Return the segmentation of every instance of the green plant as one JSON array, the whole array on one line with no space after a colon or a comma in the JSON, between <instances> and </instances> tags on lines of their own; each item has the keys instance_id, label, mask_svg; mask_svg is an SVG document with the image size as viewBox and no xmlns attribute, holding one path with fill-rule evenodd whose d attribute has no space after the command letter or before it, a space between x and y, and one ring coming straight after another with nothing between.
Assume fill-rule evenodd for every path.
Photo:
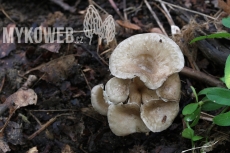
<instances>
[{"instance_id":1,"label":"green plant","mask_svg":"<svg viewBox=\"0 0 230 153\"><path fill-rule=\"evenodd\" d=\"M196 99L195 103L191 103L187 105L183 108L182 113L184 116L184 120L187 126L188 127L184 129L182 133L182 136L191 140L193 146L194 148L194 142L199 140L203 138L199 135L195 135L195 131L191 128L193 127L198 124L198 123L200 116L201 111L208 111L221 110L221 112L215 116L214 116L213 120L213 124L220 126L230 126L230 110L229 112L230 104L230 57L229 55L226 61L224 72L224 77L220 79L225 83L227 88L215 87L206 88L202 90L197 94L194 88L192 86L191 88ZM203 96L202 100L198 101L198 96Z\"/></svg>"},{"instance_id":2,"label":"green plant","mask_svg":"<svg viewBox=\"0 0 230 153\"><path fill-rule=\"evenodd\" d=\"M191 40L190 44L191 44L197 41L205 39L216 38L230 38L230 33L224 32L219 32L221 33L216 33L204 36L200 36L195 38L192 40ZM226 17L228 18L223 18L222 21L222 23L225 27L230 28L230 17Z\"/></svg>"}]
</instances>

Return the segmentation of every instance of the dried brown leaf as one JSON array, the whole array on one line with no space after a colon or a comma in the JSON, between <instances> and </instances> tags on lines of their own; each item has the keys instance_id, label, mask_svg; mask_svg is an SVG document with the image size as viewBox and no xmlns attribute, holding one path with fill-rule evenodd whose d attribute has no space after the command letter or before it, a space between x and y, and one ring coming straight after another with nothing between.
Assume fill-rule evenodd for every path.
<instances>
[{"instance_id":1,"label":"dried brown leaf","mask_svg":"<svg viewBox=\"0 0 230 153\"><path fill-rule=\"evenodd\" d=\"M74 153L70 146L67 144L65 144L62 149L61 152L62 153Z\"/></svg>"},{"instance_id":2,"label":"dried brown leaf","mask_svg":"<svg viewBox=\"0 0 230 153\"><path fill-rule=\"evenodd\" d=\"M230 0L227 1L227 3L222 0L218 0L218 4L219 8L223 9L223 11L229 14L230 14L230 6L229 3L230 5Z\"/></svg>"},{"instance_id":3,"label":"dried brown leaf","mask_svg":"<svg viewBox=\"0 0 230 153\"><path fill-rule=\"evenodd\" d=\"M1 34L0 39L0 58L2 58L8 56L11 51L17 48L16 47L14 40L12 44L11 41L12 40L6 40L9 39L13 39L13 31L16 25L14 24L9 24L7 27L7 33L8 31L7 35L12 38L6 38L3 33ZM9 41L9 43L6 42ZM4 36L5 38L3 38Z\"/></svg>"},{"instance_id":4,"label":"dried brown leaf","mask_svg":"<svg viewBox=\"0 0 230 153\"><path fill-rule=\"evenodd\" d=\"M1 151L0 152L4 152L5 153L9 151L11 151L11 150L8 145L6 141L5 143L5 140L2 138L0 138L0 149Z\"/></svg>"},{"instance_id":5,"label":"dried brown leaf","mask_svg":"<svg viewBox=\"0 0 230 153\"><path fill-rule=\"evenodd\" d=\"M135 30L140 30L141 29L138 25L131 23L130 22L126 20L124 21L120 20L116 20L116 21L119 25L124 27L127 28Z\"/></svg>"},{"instance_id":6,"label":"dried brown leaf","mask_svg":"<svg viewBox=\"0 0 230 153\"><path fill-rule=\"evenodd\" d=\"M7 98L5 103L10 103L14 102L15 105L19 107L24 107L28 105L36 104L37 102L37 94L33 91L35 90L29 89L19 89L19 90L11 95Z\"/></svg>"},{"instance_id":7,"label":"dried brown leaf","mask_svg":"<svg viewBox=\"0 0 230 153\"><path fill-rule=\"evenodd\" d=\"M37 147L32 147L34 148L30 148L26 153L38 153Z\"/></svg>"},{"instance_id":8,"label":"dried brown leaf","mask_svg":"<svg viewBox=\"0 0 230 153\"><path fill-rule=\"evenodd\" d=\"M59 42L58 44L56 40L55 41L51 43L47 43L40 46L42 48L47 50L51 52L58 53L59 53L59 50L61 46Z\"/></svg>"},{"instance_id":9,"label":"dried brown leaf","mask_svg":"<svg viewBox=\"0 0 230 153\"><path fill-rule=\"evenodd\" d=\"M57 83L57 82L65 80L68 76L69 73L68 73L70 69L71 69L75 62L75 58L74 55L66 55L68 56L64 56L57 59L55 59L47 63L43 64L28 71L24 74L27 74L33 71L37 70L45 73L43 77L41 78L48 82Z\"/></svg>"}]
</instances>

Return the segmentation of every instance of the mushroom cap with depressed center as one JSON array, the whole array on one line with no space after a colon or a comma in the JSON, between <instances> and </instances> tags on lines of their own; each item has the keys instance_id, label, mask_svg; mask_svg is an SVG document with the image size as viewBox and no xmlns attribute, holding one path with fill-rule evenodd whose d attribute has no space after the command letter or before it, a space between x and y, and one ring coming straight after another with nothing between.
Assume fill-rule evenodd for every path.
<instances>
[{"instance_id":1,"label":"mushroom cap with depressed center","mask_svg":"<svg viewBox=\"0 0 230 153\"><path fill-rule=\"evenodd\" d=\"M108 110L109 104L105 102L103 95L103 84L99 84L99 85L94 86L91 91L91 103L93 107L96 111L102 115L105 115L106 117Z\"/></svg>"},{"instance_id":2,"label":"mushroom cap with depressed center","mask_svg":"<svg viewBox=\"0 0 230 153\"><path fill-rule=\"evenodd\" d=\"M176 73L168 77L168 79L164 82L162 86L157 89L156 90L157 95L164 101L166 102L169 101L175 101L179 102L181 94L181 84L180 80L179 75L180 74Z\"/></svg>"},{"instance_id":3,"label":"mushroom cap with depressed center","mask_svg":"<svg viewBox=\"0 0 230 153\"><path fill-rule=\"evenodd\" d=\"M140 117L140 107L135 103L130 103L126 104L119 104L115 105L111 104L108 109L108 115L107 113L108 121L111 131L116 135L119 136L123 136L138 132L148 132L150 131L146 126Z\"/></svg>"},{"instance_id":4,"label":"mushroom cap with depressed center","mask_svg":"<svg viewBox=\"0 0 230 153\"><path fill-rule=\"evenodd\" d=\"M161 100L153 100L153 101L146 103L141 106L141 117L146 126L153 132L160 132L166 129L170 126L177 115L179 111L179 103L177 102L167 102L167 103Z\"/></svg>"},{"instance_id":5,"label":"mushroom cap with depressed center","mask_svg":"<svg viewBox=\"0 0 230 153\"><path fill-rule=\"evenodd\" d=\"M105 90L104 95L107 102L107 103L111 104L109 103L117 104L123 102L128 98L129 92L129 88L130 80L128 79L122 79L114 77L112 78L107 82L105 86Z\"/></svg>"},{"instance_id":6,"label":"mushroom cap with depressed center","mask_svg":"<svg viewBox=\"0 0 230 153\"><path fill-rule=\"evenodd\" d=\"M171 39L161 34L151 33L144 34L140 34L132 36L121 42L115 49L111 55L109 62L109 67L112 74L113 75L119 78L125 79L129 79L133 78L137 76L142 80L147 87L151 89L156 89L161 86L168 76L172 74L180 71L184 66L184 58L182 53L178 45Z\"/></svg>"}]
</instances>

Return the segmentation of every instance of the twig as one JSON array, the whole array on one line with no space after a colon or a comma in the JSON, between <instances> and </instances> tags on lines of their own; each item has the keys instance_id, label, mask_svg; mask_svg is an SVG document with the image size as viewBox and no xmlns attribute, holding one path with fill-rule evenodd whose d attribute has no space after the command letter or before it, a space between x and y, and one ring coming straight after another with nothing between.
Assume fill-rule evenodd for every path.
<instances>
[{"instance_id":1,"label":"twig","mask_svg":"<svg viewBox=\"0 0 230 153\"><path fill-rule=\"evenodd\" d=\"M38 120L39 119L30 112L32 111L29 111L29 113L36 121L41 127L42 125L42 123Z\"/></svg>"},{"instance_id":2,"label":"twig","mask_svg":"<svg viewBox=\"0 0 230 153\"><path fill-rule=\"evenodd\" d=\"M5 80L5 76L4 76L1 82L0 89L0 94L2 90L4 85Z\"/></svg>"},{"instance_id":3,"label":"twig","mask_svg":"<svg viewBox=\"0 0 230 153\"><path fill-rule=\"evenodd\" d=\"M182 153L183 153L193 150L204 148L208 148L213 146L220 141L219 140L215 141L213 144L207 145L205 145L201 147L197 147L189 149L182 151Z\"/></svg>"},{"instance_id":4,"label":"twig","mask_svg":"<svg viewBox=\"0 0 230 153\"><path fill-rule=\"evenodd\" d=\"M74 111L72 112L76 111L80 111L78 110L67 109L64 109L60 110L30 110L30 112L61 112L64 111L62 112L67 111L69 112L70 111Z\"/></svg>"},{"instance_id":5,"label":"twig","mask_svg":"<svg viewBox=\"0 0 230 153\"><path fill-rule=\"evenodd\" d=\"M123 0L123 6L124 10L126 9L126 0ZM124 15L124 19L127 20L127 12L125 12L127 11L123 11Z\"/></svg>"},{"instance_id":6,"label":"twig","mask_svg":"<svg viewBox=\"0 0 230 153\"><path fill-rule=\"evenodd\" d=\"M219 80L216 79L202 72L195 70L192 69L187 67L184 67L180 73L181 74L189 77L195 79L199 80L206 83L211 86L225 87L224 83Z\"/></svg>"},{"instance_id":7,"label":"twig","mask_svg":"<svg viewBox=\"0 0 230 153\"><path fill-rule=\"evenodd\" d=\"M91 91L92 88L91 88L87 79L83 71L81 71L84 78L89 89Z\"/></svg>"},{"instance_id":8,"label":"twig","mask_svg":"<svg viewBox=\"0 0 230 153\"><path fill-rule=\"evenodd\" d=\"M159 20L159 19L155 13L152 9L150 5L147 0L144 0L145 3L151 13L156 21L158 25L162 31L164 35L168 36L163 26Z\"/></svg>"},{"instance_id":9,"label":"twig","mask_svg":"<svg viewBox=\"0 0 230 153\"><path fill-rule=\"evenodd\" d=\"M75 6L78 5L77 1L75 4L76 5L72 7L73 6L70 6L66 3L61 0L49 0L52 2L58 5L64 9L65 10L67 10L71 12L72 13L74 13L76 10Z\"/></svg>"},{"instance_id":10,"label":"twig","mask_svg":"<svg viewBox=\"0 0 230 153\"><path fill-rule=\"evenodd\" d=\"M109 0L110 3L113 8L122 20L124 20L124 18L117 7L113 0Z\"/></svg>"},{"instance_id":11,"label":"twig","mask_svg":"<svg viewBox=\"0 0 230 153\"><path fill-rule=\"evenodd\" d=\"M102 41L99 37L98 39L97 51L97 55L102 62L107 66L109 66L107 62L100 56L99 51L99 47Z\"/></svg>"},{"instance_id":12,"label":"twig","mask_svg":"<svg viewBox=\"0 0 230 153\"><path fill-rule=\"evenodd\" d=\"M169 15L165 12L167 11L165 11L161 8L155 3L153 1L153 5L154 5L164 14L168 21L170 25L174 25L174 21L173 23L172 18L169 17L171 16L167 16Z\"/></svg>"},{"instance_id":13,"label":"twig","mask_svg":"<svg viewBox=\"0 0 230 153\"><path fill-rule=\"evenodd\" d=\"M100 56L101 56L107 53L112 51L112 49L110 48L106 50L101 53Z\"/></svg>"},{"instance_id":14,"label":"twig","mask_svg":"<svg viewBox=\"0 0 230 153\"><path fill-rule=\"evenodd\" d=\"M176 25L175 24L167 8L164 3L163 4L161 0L159 1L161 5L164 10L164 12L167 14L165 16L167 17L168 21L172 27L172 25Z\"/></svg>"},{"instance_id":15,"label":"twig","mask_svg":"<svg viewBox=\"0 0 230 153\"><path fill-rule=\"evenodd\" d=\"M0 6L0 11L2 11L2 12L11 22L16 23L5 11L1 5Z\"/></svg>"},{"instance_id":16,"label":"twig","mask_svg":"<svg viewBox=\"0 0 230 153\"><path fill-rule=\"evenodd\" d=\"M108 12L101 7L95 2L92 0L88 1L91 3L89 4L95 5L97 8L98 9L104 13L105 14L110 14Z\"/></svg>"},{"instance_id":17,"label":"twig","mask_svg":"<svg viewBox=\"0 0 230 153\"><path fill-rule=\"evenodd\" d=\"M5 123L4 126L0 129L0 133L2 133L4 131L8 124L12 116L19 107L19 106L15 107L12 107L10 110L10 114Z\"/></svg>"},{"instance_id":18,"label":"twig","mask_svg":"<svg viewBox=\"0 0 230 153\"><path fill-rule=\"evenodd\" d=\"M44 130L50 125L59 117L65 115L72 115L69 113L67 114L61 114L56 116L52 118L47 122L43 125L42 124L40 129L39 129L27 138L29 139L27 140L31 140L32 139L39 134Z\"/></svg>"},{"instance_id":19,"label":"twig","mask_svg":"<svg viewBox=\"0 0 230 153\"><path fill-rule=\"evenodd\" d=\"M200 119L202 119L208 121L213 122L213 120L214 116L211 115L204 112L201 112Z\"/></svg>"},{"instance_id":20,"label":"twig","mask_svg":"<svg viewBox=\"0 0 230 153\"><path fill-rule=\"evenodd\" d=\"M185 11L193 13L198 14L205 17L209 18L213 20L216 20L216 18L210 16L199 12L187 9L183 7L172 4L161 0L154 0L159 2L162 3L163 3L169 6L177 8L182 10L186 10Z\"/></svg>"}]
</instances>

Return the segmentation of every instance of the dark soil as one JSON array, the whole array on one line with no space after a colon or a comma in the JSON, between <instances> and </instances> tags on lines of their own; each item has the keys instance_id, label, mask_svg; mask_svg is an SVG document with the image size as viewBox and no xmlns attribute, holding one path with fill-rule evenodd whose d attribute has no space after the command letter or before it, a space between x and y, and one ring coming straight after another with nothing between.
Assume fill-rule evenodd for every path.
<instances>
[{"instance_id":1,"label":"dark soil","mask_svg":"<svg viewBox=\"0 0 230 153\"><path fill-rule=\"evenodd\" d=\"M38 44L34 43L16 43L15 49L3 48L11 50L8 56L0 58L0 84L3 88L0 91L0 102L4 103L7 97L13 94L24 84L29 74L34 74L39 78L31 87L38 94L38 100L36 105L32 105L20 108L13 114L7 127L0 135L1 142L0 149L4 146L3 142L9 145L11 152L23 153L28 151L31 147L37 147L39 153L52 153L67 152L84 153L88 152L109 153L124 153L128 152L133 153L178 153L191 148L191 143L189 139L182 138L181 133L184 127L185 127L181 113L182 108L189 103L194 101L190 87L191 84L198 90L208 86L201 81L194 80L181 75L182 89L182 94L180 104L180 111L173 124L165 131L158 133L137 133L122 137L115 136L109 128L106 117L100 115L92 109L90 98L90 88L101 83L105 84L111 77L108 66L97 56L97 36L93 36L92 45L89 45L89 39L81 32L75 34L74 36L83 38L83 43L60 44L59 53L53 53L45 49L40 47L43 43ZM89 5L87 1L80 1L76 7L76 11L72 12L64 9L51 1L38 1L34 0L30 1L24 0L19 1L7 0L0 0L1 4L0 19L0 27L7 27L13 20L17 27L37 27L45 23L50 27L57 27L59 26L70 27L80 32L83 28L84 12ZM117 30L116 39L118 43L126 38L138 33L144 33L149 32L151 28L158 27L154 19L144 3L140 10L129 14L127 18L134 24L134 17L138 19L144 25L141 30L128 30L121 27ZM223 76L223 65L214 64L202 54L198 52L195 62L206 67L200 68L205 72L217 77ZM63 58L60 65L50 64L45 66L45 71L35 67L70 54L74 55L75 62L66 65L67 69L59 71L59 66L65 64L65 60ZM192 3L192 9L211 15L215 14L219 10L211 4L205 6L201 3ZM108 0L99 0L95 2L102 8L114 17L115 20L121 20L110 4ZM190 24L190 18L186 21L178 12L171 10L171 14L175 23L181 28ZM164 14L152 4L153 8L165 28L167 33L170 34L170 26ZM196 132L202 134L211 126L210 122L201 120L198 126L196 126ZM218 144L212 152L229 152L228 146L229 142ZM210 140L214 140L219 131L226 132L229 128L223 128L214 127L211 133ZM142 2L138 0L132 1L126 0L126 8L133 7L137 8ZM10 114L12 110L7 109L2 115L1 124L3 126ZM123 1L118 0L116 4L122 13L123 10ZM168 1L171 3L184 7L184 2L180 1ZM32 134L40 129L46 124L46 128L31 138ZM99 52L104 52L108 48L104 42ZM101 57L107 62L111 51ZM64 2L74 7L75 1L68 0ZM186 66L191 66L186 56ZM196 144L197 147L205 143L204 141ZM44 77L44 74L50 72L50 76ZM37 69L24 74L33 68ZM51 119L56 119L49 124L48 123ZM59 17L57 21L55 14ZM11 133L12 138L8 137ZM67 57L66 61L70 61Z\"/></svg>"}]
</instances>

